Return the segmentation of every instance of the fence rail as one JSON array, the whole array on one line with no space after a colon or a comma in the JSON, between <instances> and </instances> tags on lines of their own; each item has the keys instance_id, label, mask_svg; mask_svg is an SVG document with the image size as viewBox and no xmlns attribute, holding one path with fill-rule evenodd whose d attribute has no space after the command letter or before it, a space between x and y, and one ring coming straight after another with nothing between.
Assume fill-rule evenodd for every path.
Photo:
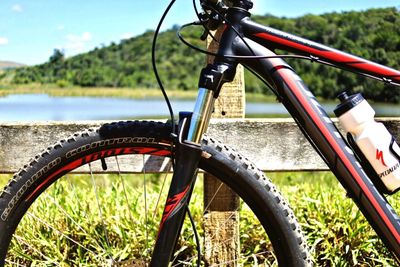
<instances>
[{"instance_id":1,"label":"fence rail","mask_svg":"<svg viewBox=\"0 0 400 267\"><path fill-rule=\"evenodd\" d=\"M327 170L327 167L300 132L293 120L288 119L215 119L210 123L209 135L231 146L253 161L259 168L265 171L290 171L313 170ZM0 173L13 173L29 161L34 156L39 153L45 148L60 139L87 128L100 126L102 122L43 122L39 123L0 123ZM400 141L400 118L379 119L385 124ZM131 171L140 171L142 166L133 166ZM155 168L155 172L163 169Z\"/></svg>"}]
</instances>

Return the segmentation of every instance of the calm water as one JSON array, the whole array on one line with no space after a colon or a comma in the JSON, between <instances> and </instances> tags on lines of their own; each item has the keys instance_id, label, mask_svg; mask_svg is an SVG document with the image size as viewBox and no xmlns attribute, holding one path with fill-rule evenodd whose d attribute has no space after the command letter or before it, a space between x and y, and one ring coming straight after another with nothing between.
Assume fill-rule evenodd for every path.
<instances>
[{"instance_id":1,"label":"calm water","mask_svg":"<svg viewBox=\"0 0 400 267\"><path fill-rule=\"evenodd\" d=\"M119 98L76 97L52 97L45 94L25 94L23 95L10 95L6 97L0 98L0 121L36 121L53 120L57 121L66 120L97 120L122 119L146 117L167 117L168 113L167 106L163 100L139 100ZM284 107L278 103L246 103L246 115L266 114L283 115L287 113ZM380 104L374 106L378 116L395 116L400 117L400 105L384 105ZM192 110L194 101L178 100L172 102L174 110ZM331 103L323 105L330 114L333 110L336 103Z\"/></svg>"}]
</instances>

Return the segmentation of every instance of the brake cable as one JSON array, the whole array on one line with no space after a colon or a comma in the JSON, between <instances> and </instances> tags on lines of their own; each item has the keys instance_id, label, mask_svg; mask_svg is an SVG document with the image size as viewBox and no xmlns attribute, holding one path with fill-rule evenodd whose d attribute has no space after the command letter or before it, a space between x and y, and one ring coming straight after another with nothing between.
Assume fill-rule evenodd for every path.
<instances>
[{"instance_id":1,"label":"brake cable","mask_svg":"<svg viewBox=\"0 0 400 267\"><path fill-rule=\"evenodd\" d=\"M162 93L168 108L171 119L172 131L172 133L175 133L175 123L173 110L167 94L161 79L159 75L158 70L156 64L156 48L157 40L160 30L165 18L174 4L175 4L176 0L172 0L167 7L159 21L153 38L151 55L152 59L152 63L153 71L155 75L157 82ZM174 160L171 161L174 162Z\"/></svg>"},{"instance_id":2,"label":"brake cable","mask_svg":"<svg viewBox=\"0 0 400 267\"><path fill-rule=\"evenodd\" d=\"M172 130L171 134L176 134L176 131L174 115L171 103L170 102L168 96L164 87L156 65L156 49L157 39L162 25L167 15L174 4L175 4L176 0L171 0L171 1L165 10L163 14L158 23L154 36L152 44L152 52L151 52L153 72L154 72L156 79L164 98L168 108L171 119ZM197 248L197 255L198 259L197 262L197 266L199 267L201 262L201 249L198 234L195 223L189 209L188 203L186 203L186 209L194 232L195 240ZM174 155L171 151L171 158L172 164L174 167ZM173 146L171 146L171 150L173 149ZM196 9L196 15L197 13L197 7Z\"/></svg>"},{"instance_id":3,"label":"brake cable","mask_svg":"<svg viewBox=\"0 0 400 267\"><path fill-rule=\"evenodd\" d=\"M398 83L388 80L384 77L380 77L374 76L369 74L348 69L342 66L335 64L322 60L315 56L311 55L307 56L303 55L299 55L289 54L269 56L248 56L228 55L224 55L207 51L192 44L185 40L181 33L182 30L187 27L192 26L204 25L205 24L201 21L186 24L180 27L177 34L179 39L186 45L191 48L201 53L213 56L220 57L230 58L235 59L246 59L253 60L262 59L285 58L290 58L306 60L328 66L346 70L347 71L362 76L383 82L392 85L396 86L400 86L400 83ZM215 12L223 21L226 25L235 31L238 36L244 43L249 49L251 53L252 52L251 48L246 41L232 25L226 20L225 16L221 14L218 10L211 6L206 7ZM274 88L266 81L259 75L250 69L246 67L247 71L248 70L258 78L268 87L276 94L277 94ZM199 19L200 17L199 13L198 15Z\"/></svg>"}]
</instances>

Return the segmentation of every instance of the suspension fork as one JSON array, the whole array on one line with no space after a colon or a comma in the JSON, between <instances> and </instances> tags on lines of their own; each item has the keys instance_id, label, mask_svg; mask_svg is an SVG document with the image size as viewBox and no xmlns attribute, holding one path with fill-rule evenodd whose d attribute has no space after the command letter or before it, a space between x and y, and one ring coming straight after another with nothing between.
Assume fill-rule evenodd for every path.
<instances>
[{"instance_id":1,"label":"suspension fork","mask_svg":"<svg viewBox=\"0 0 400 267\"><path fill-rule=\"evenodd\" d=\"M175 144L175 162L174 171L157 238L154 248L150 266L155 267L169 266L168 265L173 255L184 220L196 178L196 174L202 151L200 142L204 133L207 129L213 109L215 100L218 96L223 83L232 81L235 75L236 69L235 65L224 63L215 63L209 65L202 70L199 83L199 91L193 113L180 113L179 129Z\"/></svg>"}]
</instances>

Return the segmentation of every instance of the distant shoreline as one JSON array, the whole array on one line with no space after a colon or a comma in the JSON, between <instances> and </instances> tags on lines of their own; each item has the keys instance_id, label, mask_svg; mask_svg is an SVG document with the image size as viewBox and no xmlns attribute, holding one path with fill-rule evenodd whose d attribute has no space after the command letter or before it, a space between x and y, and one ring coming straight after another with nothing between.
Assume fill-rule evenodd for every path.
<instances>
[{"instance_id":1,"label":"distant shoreline","mask_svg":"<svg viewBox=\"0 0 400 267\"><path fill-rule=\"evenodd\" d=\"M57 96L61 97L66 96L76 96L99 97L113 97L135 99L163 99L162 92L158 89L146 88L127 88L105 87L86 87L70 86L61 88L56 85L43 85L39 84L17 85L0 85L0 97L6 96L12 94L47 94L53 96ZM167 89L167 94L172 99L195 99L197 94L197 90L186 91L174 89ZM276 102L275 97L270 95L251 93L246 93L246 101L257 102Z\"/></svg>"},{"instance_id":2,"label":"distant shoreline","mask_svg":"<svg viewBox=\"0 0 400 267\"><path fill-rule=\"evenodd\" d=\"M15 68L28 66L26 64L10 61L8 61L0 60L0 70L14 69Z\"/></svg>"}]
</instances>

